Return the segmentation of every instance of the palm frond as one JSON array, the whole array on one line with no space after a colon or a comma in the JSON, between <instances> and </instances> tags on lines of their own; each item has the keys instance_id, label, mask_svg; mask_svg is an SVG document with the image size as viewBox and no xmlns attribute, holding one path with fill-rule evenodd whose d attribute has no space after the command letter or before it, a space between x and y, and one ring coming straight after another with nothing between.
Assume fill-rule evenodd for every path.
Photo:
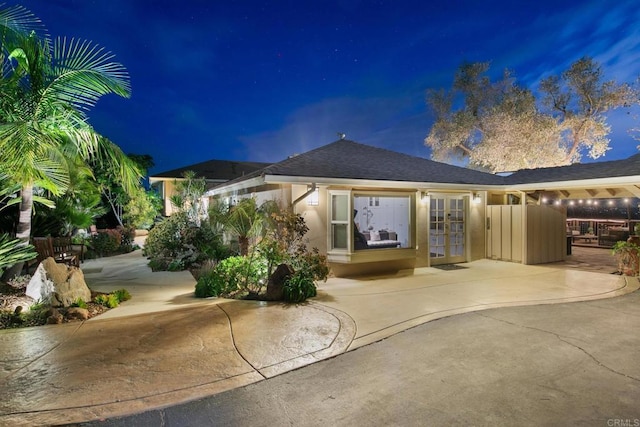
<instances>
[{"instance_id":1,"label":"palm frond","mask_svg":"<svg viewBox=\"0 0 640 427\"><path fill-rule=\"evenodd\" d=\"M41 20L30 11L22 6L18 5L5 7L4 5L0 5L0 40L3 46L7 46L11 47L23 37L26 36L33 31L40 35L43 39L48 39L47 32Z\"/></svg>"},{"instance_id":2,"label":"palm frond","mask_svg":"<svg viewBox=\"0 0 640 427\"><path fill-rule=\"evenodd\" d=\"M98 139L100 148L98 151L97 161L106 162L111 165L116 172L119 182L122 186L127 194L133 194L136 188L140 186L140 180L143 175L137 164L133 161L115 144L106 138L103 137Z\"/></svg>"},{"instance_id":3,"label":"palm frond","mask_svg":"<svg viewBox=\"0 0 640 427\"><path fill-rule=\"evenodd\" d=\"M55 42L53 52L52 74L54 78L42 97L52 96L61 101L66 102L80 109L87 109L93 106L101 96L111 93L127 98L130 96L131 91L129 75L126 69L121 63L111 61L115 56L102 48L89 42L72 39L58 38Z\"/></svg>"}]
</instances>

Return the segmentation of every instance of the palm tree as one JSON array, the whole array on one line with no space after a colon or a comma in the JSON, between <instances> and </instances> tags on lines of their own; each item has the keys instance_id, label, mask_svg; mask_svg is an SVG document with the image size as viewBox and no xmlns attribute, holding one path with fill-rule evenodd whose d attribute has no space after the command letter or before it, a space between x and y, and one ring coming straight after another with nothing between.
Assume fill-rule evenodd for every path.
<instances>
[{"instance_id":1,"label":"palm tree","mask_svg":"<svg viewBox=\"0 0 640 427\"><path fill-rule=\"evenodd\" d=\"M124 97L130 97L129 75L123 65L112 61L113 55L89 42L59 38L53 42L46 36L38 36L36 31L42 28L37 18L20 5L0 10L0 25L2 73L0 77L0 164L0 180L20 186L20 211L16 237L26 245L30 237L33 202L38 200L33 188L45 190L56 197L65 192L69 184L68 159L79 158L86 162L95 158L116 164L125 188L132 189L139 184L140 172L115 144L107 143L92 129L87 120L86 111L96 103L101 96L111 93Z\"/></svg>"},{"instance_id":2,"label":"palm tree","mask_svg":"<svg viewBox=\"0 0 640 427\"><path fill-rule=\"evenodd\" d=\"M261 235L268 219L268 215L266 206L258 207L255 199L253 197L242 199L235 205L230 208L224 220L224 224L227 230L238 237L240 255L244 256L248 255L250 239ZM268 204L269 208L272 205Z\"/></svg>"}]
</instances>

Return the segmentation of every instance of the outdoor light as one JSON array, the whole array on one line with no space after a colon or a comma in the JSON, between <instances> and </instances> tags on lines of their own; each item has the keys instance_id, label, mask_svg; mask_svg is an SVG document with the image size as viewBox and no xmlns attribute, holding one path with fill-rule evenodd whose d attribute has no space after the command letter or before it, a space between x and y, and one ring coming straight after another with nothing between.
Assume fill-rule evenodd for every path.
<instances>
[{"instance_id":1,"label":"outdoor light","mask_svg":"<svg viewBox=\"0 0 640 427\"><path fill-rule=\"evenodd\" d=\"M310 206L318 206L319 204L319 190L320 189L316 188L307 196L307 205Z\"/></svg>"},{"instance_id":2,"label":"outdoor light","mask_svg":"<svg viewBox=\"0 0 640 427\"><path fill-rule=\"evenodd\" d=\"M474 193L473 195L473 199L472 199L474 204L480 204L482 199L478 193Z\"/></svg>"},{"instance_id":3,"label":"outdoor light","mask_svg":"<svg viewBox=\"0 0 640 427\"><path fill-rule=\"evenodd\" d=\"M427 192L422 192L421 195L421 203L423 204L427 204L429 196L429 193Z\"/></svg>"},{"instance_id":4,"label":"outdoor light","mask_svg":"<svg viewBox=\"0 0 640 427\"><path fill-rule=\"evenodd\" d=\"M556 201L555 202L556 205L561 205L562 203L562 201L560 200L558 200Z\"/></svg>"},{"instance_id":5,"label":"outdoor light","mask_svg":"<svg viewBox=\"0 0 640 427\"><path fill-rule=\"evenodd\" d=\"M546 197L542 197L541 201L543 202L541 203L547 203L547 199Z\"/></svg>"}]
</instances>

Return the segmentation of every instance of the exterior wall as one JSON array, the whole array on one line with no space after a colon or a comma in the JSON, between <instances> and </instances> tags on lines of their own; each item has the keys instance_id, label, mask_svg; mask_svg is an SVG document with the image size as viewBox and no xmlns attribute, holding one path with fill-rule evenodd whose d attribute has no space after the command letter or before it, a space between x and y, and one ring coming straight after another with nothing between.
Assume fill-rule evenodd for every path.
<instances>
[{"instance_id":1,"label":"exterior wall","mask_svg":"<svg viewBox=\"0 0 640 427\"><path fill-rule=\"evenodd\" d=\"M523 252L522 239L524 234L523 227L523 206L519 205L493 205L487 207L486 217L488 222L489 229L487 235L487 258L515 262L522 262L523 258Z\"/></svg>"},{"instance_id":2,"label":"exterior wall","mask_svg":"<svg viewBox=\"0 0 640 427\"><path fill-rule=\"evenodd\" d=\"M563 208L558 208L546 205L528 205L526 208L526 233L524 238L526 243L525 250L525 264L541 264L562 261L566 258L567 247L566 230L566 210Z\"/></svg>"},{"instance_id":3,"label":"exterior wall","mask_svg":"<svg viewBox=\"0 0 640 427\"><path fill-rule=\"evenodd\" d=\"M159 182L162 187L163 207L163 215L168 216L172 215L175 209L173 205L170 200L170 197L175 194L175 184L174 180L163 180Z\"/></svg>"},{"instance_id":4,"label":"exterior wall","mask_svg":"<svg viewBox=\"0 0 640 427\"><path fill-rule=\"evenodd\" d=\"M469 261L472 261L486 258L486 246L487 230L485 216L486 218L486 193L482 192L478 194L480 198L478 203L471 202L469 205L469 212L468 216L469 225L467 231L468 235L469 253Z\"/></svg>"},{"instance_id":5,"label":"exterior wall","mask_svg":"<svg viewBox=\"0 0 640 427\"><path fill-rule=\"evenodd\" d=\"M418 200L416 207L416 242L417 246L416 251L416 256L415 267L426 267L430 266L429 235L429 202L428 197L422 198L422 196L419 192L416 196Z\"/></svg>"},{"instance_id":6,"label":"exterior wall","mask_svg":"<svg viewBox=\"0 0 640 427\"><path fill-rule=\"evenodd\" d=\"M306 199L300 200L294 207L294 212L301 214L305 220L309 230L305 237L308 241L308 246L318 248L321 254L326 254L327 250L327 232L328 228L327 221L328 208L327 197L327 193L326 189L319 189L319 198L317 206L309 206ZM291 185L291 194L290 203L302 196L307 192L307 185Z\"/></svg>"}]
</instances>

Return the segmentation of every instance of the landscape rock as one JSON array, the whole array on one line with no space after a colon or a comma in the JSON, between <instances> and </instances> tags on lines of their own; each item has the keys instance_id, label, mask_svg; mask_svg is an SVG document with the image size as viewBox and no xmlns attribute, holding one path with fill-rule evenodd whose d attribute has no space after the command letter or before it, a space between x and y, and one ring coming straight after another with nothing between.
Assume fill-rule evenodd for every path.
<instances>
[{"instance_id":1,"label":"landscape rock","mask_svg":"<svg viewBox=\"0 0 640 427\"><path fill-rule=\"evenodd\" d=\"M54 259L50 257L40 263L27 287L25 294L37 301L41 301L56 306L68 307L80 298L85 302L91 300L91 292L86 284L82 271L78 268L56 263Z\"/></svg>"},{"instance_id":2,"label":"landscape rock","mask_svg":"<svg viewBox=\"0 0 640 427\"><path fill-rule=\"evenodd\" d=\"M47 311L46 316L46 323L49 324L61 324L63 320L63 315L56 309L51 309Z\"/></svg>"},{"instance_id":3,"label":"landscape rock","mask_svg":"<svg viewBox=\"0 0 640 427\"><path fill-rule=\"evenodd\" d=\"M279 301L283 300L285 283L294 273L292 267L286 264L280 264L270 276L267 285L267 290L264 299L267 301Z\"/></svg>"},{"instance_id":4,"label":"landscape rock","mask_svg":"<svg viewBox=\"0 0 640 427\"><path fill-rule=\"evenodd\" d=\"M79 307L71 307L67 310L66 314L66 318L70 320L87 320L89 317L89 312L87 309Z\"/></svg>"}]
</instances>

